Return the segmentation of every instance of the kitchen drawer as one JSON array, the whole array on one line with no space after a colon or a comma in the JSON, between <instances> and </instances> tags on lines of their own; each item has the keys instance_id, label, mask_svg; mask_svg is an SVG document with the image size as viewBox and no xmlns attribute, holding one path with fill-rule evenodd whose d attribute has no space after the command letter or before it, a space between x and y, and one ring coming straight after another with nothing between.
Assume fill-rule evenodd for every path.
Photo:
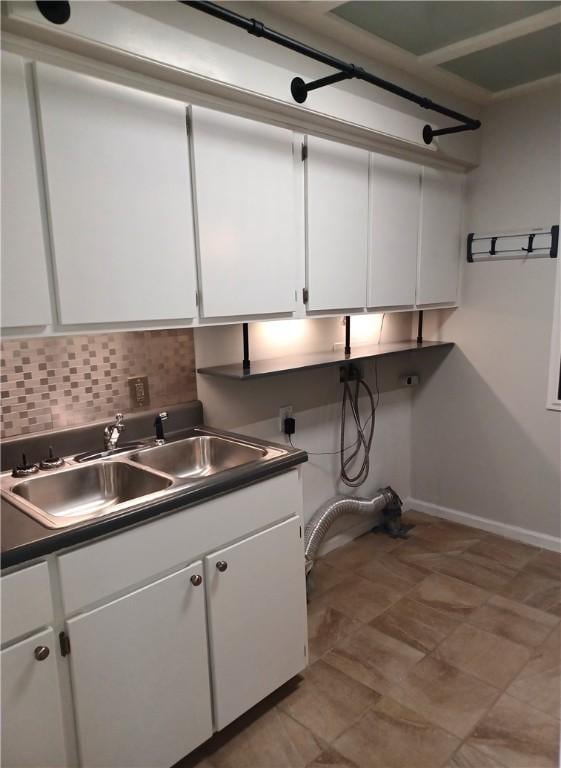
<instances>
[{"instance_id":1,"label":"kitchen drawer","mask_svg":"<svg viewBox=\"0 0 561 768\"><path fill-rule=\"evenodd\" d=\"M47 564L43 562L4 576L0 579L2 629L1 638L3 644L47 625L53 621L53 610Z\"/></svg>"},{"instance_id":2,"label":"kitchen drawer","mask_svg":"<svg viewBox=\"0 0 561 768\"><path fill-rule=\"evenodd\" d=\"M145 581L177 566L191 562L209 552L274 523L301 513L302 498L298 470L293 470L286 473L188 508L163 518L110 537L60 556L59 560L62 591L65 614L70 614Z\"/></svg>"}]
</instances>

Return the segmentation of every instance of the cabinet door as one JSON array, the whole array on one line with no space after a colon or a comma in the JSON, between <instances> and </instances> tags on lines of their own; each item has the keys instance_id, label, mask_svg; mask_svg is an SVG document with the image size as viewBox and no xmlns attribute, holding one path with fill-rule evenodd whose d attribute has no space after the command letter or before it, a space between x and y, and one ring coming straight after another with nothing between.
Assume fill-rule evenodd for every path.
<instances>
[{"instance_id":1,"label":"cabinet door","mask_svg":"<svg viewBox=\"0 0 561 768\"><path fill-rule=\"evenodd\" d=\"M296 262L299 245L297 238L298 177L293 150L293 134L288 130L202 108L193 108L193 144L202 300L202 310L205 317L261 315L292 312L295 306Z\"/></svg>"},{"instance_id":2,"label":"cabinet door","mask_svg":"<svg viewBox=\"0 0 561 768\"><path fill-rule=\"evenodd\" d=\"M51 314L47 270L47 260L40 205L39 174L33 137L30 101L24 61L18 56L2 51L1 131L1 323L3 327L37 326L50 324Z\"/></svg>"},{"instance_id":3,"label":"cabinet door","mask_svg":"<svg viewBox=\"0 0 561 768\"><path fill-rule=\"evenodd\" d=\"M308 309L313 311L364 307L366 302L365 284L367 263L368 237L368 199L369 155L367 151L347 146L315 137L308 137L308 157L306 163L307 243L307 285L309 292Z\"/></svg>"},{"instance_id":4,"label":"cabinet door","mask_svg":"<svg viewBox=\"0 0 561 768\"><path fill-rule=\"evenodd\" d=\"M421 230L416 304L445 303L455 303L457 298L460 256L463 195L463 176L449 172L424 168L422 177L421 210Z\"/></svg>"},{"instance_id":5,"label":"cabinet door","mask_svg":"<svg viewBox=\"0 0 561 768\"><path fill-rule=\"evenodd\" d=\"M300 535L300 519L295 517L207 557L205 563L208 596L215 717L216 728L221 729L270 693L302 670L306 663L306 601L303 544Z\"/></svg>"},{"instance_id":6,"label":"cabinet door","mask_svg":"<svg viewBox=\"0 0 561 768\"><path fill-rule=\"evenodd\" d=\"M40 64L36 70L57 286L60 321L65 324L168 320L194 317L196 313L195 259L185 104L83 75Z\"/></svg>"},{"instance_id":7,"label":"cabinet door","mask_svg":"<svg viewBox=\"0 0 561 768\"><path fill-rule=\"evenodd\" d=\"M30 768L63 766L67 764L61 699L57 669L57 647L55 632L50 627L0 652L2 705L1 761L3 768ZM49 654L41 660L35 657L35 653L45 653L44 648L48 648Z\"/></svg>"},{"instance_id":8,"label":"cabinet door","mask_svg":"<svg viewBox=\"0 0 561 768\"><path fill-rule=\"evenodd\" d=\"M371 236L369 260L368 307L412 306L415 302L420 204L420 167L408 162L380 155L371 155Z\"/></svg>"},{"instance_id":9,"label":"cabinet door","mask_svg":"<svg viewBox=\"0 0 561 768\"><path fill-rule=\"evenodd\" d=\"M167 768L208 738L212 731L203 583L195 587L190 578L202 574L202 563L198 562L185 569L90 612L67 621L71 646L70 661L82 768L140 768L144 766Z\"/></svg>"}]
</instances>

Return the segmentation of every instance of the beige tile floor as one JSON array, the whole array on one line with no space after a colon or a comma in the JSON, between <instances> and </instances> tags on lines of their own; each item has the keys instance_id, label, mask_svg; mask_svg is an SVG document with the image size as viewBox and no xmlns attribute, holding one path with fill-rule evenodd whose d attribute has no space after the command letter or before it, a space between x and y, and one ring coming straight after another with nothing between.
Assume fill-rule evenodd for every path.
<instances>
[{"instance_id":1,"label":"beige tile floor","mask_svg":"<svg viewBox=\"0 0 561 768\"><path fill-rule=\"evenodd\" d=\"M315 586L309 605L310 665L307 670L178 764L178 768L558 768L559 756L561 665L561 555L410 511L405 517L416 525L406 542L370 533L318 561L314 570Z\"/></svg>"}]
</instances>

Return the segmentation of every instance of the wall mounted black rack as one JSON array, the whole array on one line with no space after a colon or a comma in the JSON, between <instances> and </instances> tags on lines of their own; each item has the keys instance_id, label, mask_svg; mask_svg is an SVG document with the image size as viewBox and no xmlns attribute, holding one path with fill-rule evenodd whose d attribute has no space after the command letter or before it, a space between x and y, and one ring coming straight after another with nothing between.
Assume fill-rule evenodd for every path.
<instances>
[{"instance_id":1,"label":"wall mounted black rack","mask_svg":"<svg viewBox=\"0 0 561 768\"><path fill-rule=\"evenodd\" d=\"M458 121L459 125L434 130L430 125L424 125L423 137L425 144L431 144L434 137L449 134L480 129L481 122L435 102L428 98L414 93L396 84L381 78L356 65L344 61L267 27L261 22L253 18L249 18L211 2L196 2L192 0L178 0L180 3L205 13L246 31L253 36L260 37L335 69L335 73L307 83L301 77L295 77L291 84L291 93L296 103L305 103L308 92L348 79L362 80L416 104L421 107Z\"/></svg>"},{"instance_id":2,"label":"wall mounted black rack","mask_svg":"<svg viewBox=\"0 0 561 768\"><path fill-rule=\"evenodd\" d=\"M537 228L499 234L482 234L470 233L467 238L467 259L468 263L509 260L521 260L543 258L557 258L559 241L559 225L555 225L549 228Z\"/></svg>"}]
</instances>

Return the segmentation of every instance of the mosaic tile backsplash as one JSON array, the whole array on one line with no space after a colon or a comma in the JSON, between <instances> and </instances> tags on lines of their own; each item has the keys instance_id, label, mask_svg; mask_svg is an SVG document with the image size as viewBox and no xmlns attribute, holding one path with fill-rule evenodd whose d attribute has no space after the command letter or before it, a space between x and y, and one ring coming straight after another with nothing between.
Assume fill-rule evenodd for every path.
<instances>
[{"instance_id":1,"label":"mosaic tile backsplash","mask_svg":"<svg viewBox=\"0 0 561 768\"><path fill-rule=\"evenodd\" d=\"M4 437L62 428L113 417L117 411L128 412L134 410L130 400L128 378L147 375L150 397L150 410L157 410L165 406L197 399L193 334L191 329L173 330L143 331L12 340L4 339L1 346L0 375L2 403L0 423Z\"/></svg>"}]
</instances>

